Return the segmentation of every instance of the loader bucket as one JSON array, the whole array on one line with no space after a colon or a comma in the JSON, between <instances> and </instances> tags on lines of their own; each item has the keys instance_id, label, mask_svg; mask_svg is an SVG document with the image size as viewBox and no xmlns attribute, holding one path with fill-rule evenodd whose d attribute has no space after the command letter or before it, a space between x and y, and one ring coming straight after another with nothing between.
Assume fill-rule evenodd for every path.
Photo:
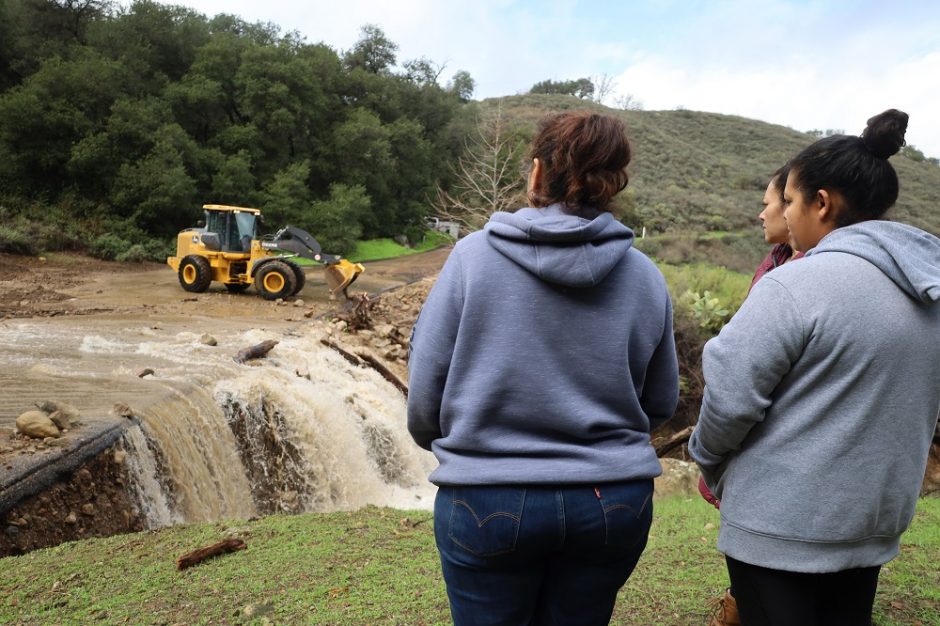
<instances>
[{"instance_id":1,"label":"loader bucket","mask_svg":"<svg viewBox=\"0 0 940 626\"><path fill-rule=\"evenodd\" d=\"M359 263L353 263L345 259L341 259L336 263L325 266L325 276L332 298L336 298L341 293L345 294L345 289L355 281L365 268Z\"/></svg>"}]
</instances>

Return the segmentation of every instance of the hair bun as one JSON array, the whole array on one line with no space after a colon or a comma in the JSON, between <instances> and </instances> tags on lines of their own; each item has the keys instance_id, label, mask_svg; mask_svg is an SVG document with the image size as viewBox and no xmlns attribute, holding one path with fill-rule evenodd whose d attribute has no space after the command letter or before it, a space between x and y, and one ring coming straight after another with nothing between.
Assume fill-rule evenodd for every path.
<instances>
[{"instance_id":1,"label":"hair bun","mask_svg":"<svg viewBox=\"0 0 940 626\"><path fill-rule=\"evenodd\" d=\"M861 139L870 152L875 156L883 159L887 159L898 152L905 143L905 135L909 116L905 113L896 109L890 109L871 118L867 122L867 126L861 135Z\"/></svg>"}]
</instances>

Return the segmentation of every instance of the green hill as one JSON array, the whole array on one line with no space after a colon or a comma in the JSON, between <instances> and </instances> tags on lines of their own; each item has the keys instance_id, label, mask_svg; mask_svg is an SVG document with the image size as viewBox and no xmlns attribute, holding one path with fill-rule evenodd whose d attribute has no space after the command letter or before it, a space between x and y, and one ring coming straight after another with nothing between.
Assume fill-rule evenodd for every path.
<instances>
[{"instance_id":1,"label":"green hill","mask_svg":"<svg viewBox=\"0 0 940 626\"><path fill-rule=\"evenodd\" d=\"M741 117L685 110L659 111L616 110L569 96L532 94L484 101L482 107L494 107L499 102L504 116L524 131L533 132L537 120L549 112L571 109L594 109L623 118L634 148L634 159L630 167L630 183L623 201L627 211L624 221L639 229L645 226L649 233L676 236L695 234L698 239L721 239L731 232L731 239L745 237L744 249L762 245L758 220L763 192L773 171L815 139L812 135L781 126ZM891 159L901 181L901 193L897 204L887 215L892 219L908 223L940 236L940 167L928 161L915 161L901 154Z\"/></svg>"}]
</instances>

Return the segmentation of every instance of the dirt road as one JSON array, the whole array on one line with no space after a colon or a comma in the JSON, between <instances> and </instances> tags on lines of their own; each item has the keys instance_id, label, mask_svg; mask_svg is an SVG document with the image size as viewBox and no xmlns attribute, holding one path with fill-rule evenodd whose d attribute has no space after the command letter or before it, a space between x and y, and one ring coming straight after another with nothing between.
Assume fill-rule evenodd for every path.
<instances>
[{"instance_id":1,"label":"dirt road","mask_svg":"<svg viewBox=\"0 0 940 626\"><path fill-rule=\"evenodd\" d=\"M229 294L220 284L215 284L204 294L194 294L182 291L174 271L164 264L151 263L137 264L108 262L77 255L57 254L46 257L28 257L0 254L0 319L76 315L99 315L110 316L143 313L155 317L183 315L264 320L290 318L283 307L264 300L252 289L240 295ZM350 289L351 293L364 291L373 294L437 273L449 253L449 248L388 260L365 263L366 271ZM316 266L307 268L307 282L301 293L291 300L302 300L304 309L312 309L318 314L335 309L338 303L330 301L322 270Z\"/></svg>"}]
</instances>

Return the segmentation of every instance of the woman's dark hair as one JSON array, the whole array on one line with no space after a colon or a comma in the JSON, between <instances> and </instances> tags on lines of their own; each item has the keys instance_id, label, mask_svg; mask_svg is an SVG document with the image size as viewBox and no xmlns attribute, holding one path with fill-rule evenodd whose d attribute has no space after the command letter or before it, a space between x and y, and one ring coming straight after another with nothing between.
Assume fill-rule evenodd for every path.
<instances>
[{"instance_id":1,"label":"woman's dark hair","mask_svg":"<svg viewBox=\"0 0 940 626\"><path fill-rule=\"evenodd\" d=\"M806 148L790 161L790 175L795 178L797 188L808 201L821 189L838 192L845 199L845 206L836 218L836 224L840 227L867 220L880 218L896 201L899 191L898 179L895 171L887 159L898 152L905 142L904 138L909 115L895 109L890 109L869 119L861 136L834 135L817 141Z\"/></svg>"},{"instance_id":2,"label":"woman's dark hair","mask_svg":"<svg viewBox=\"0 0 940 626\"><path fill-rule=\"evenodd\" d=\"M567 112L549 116L540 122L537 134L530 147L529 161L537 157L541 165L540 185L527 197L530 203L537 207L561 202L567 212L590 219L604 211L612 198L627 186L628 180L626 168L631 158L631 148L622 122L614 117L588 112Z\"/></svg>"},{"instance_id":3,"label":"woman's dark hair","mask_svg":"<svg viewBox=\"0 0 940 626\"><path fill-rule=\"evenodd\" d=\"M776 170L773 174L770 182L777 191L782 203L784 199L784 192L790 169L790 163L788 162Z\"/></svg>"}]
</instances>

